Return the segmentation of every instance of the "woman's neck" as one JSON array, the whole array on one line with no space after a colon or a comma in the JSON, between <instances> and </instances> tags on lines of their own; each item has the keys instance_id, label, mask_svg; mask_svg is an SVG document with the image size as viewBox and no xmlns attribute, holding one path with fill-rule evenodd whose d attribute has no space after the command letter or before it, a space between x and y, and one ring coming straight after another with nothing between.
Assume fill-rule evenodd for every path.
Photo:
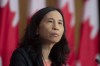
<instances>
[{"instance_id":1,"label":"woman's neck","mask_svg":"<svg viewBox=\"0 0 100 66\"><path fill-rule=\"evenodd\" d=\"M48 57L51 50L54 45L55 44L48 44L46 43L42 45L42 49L43 59L47 61L50 61Z\"/></svg>"}]
</instances>

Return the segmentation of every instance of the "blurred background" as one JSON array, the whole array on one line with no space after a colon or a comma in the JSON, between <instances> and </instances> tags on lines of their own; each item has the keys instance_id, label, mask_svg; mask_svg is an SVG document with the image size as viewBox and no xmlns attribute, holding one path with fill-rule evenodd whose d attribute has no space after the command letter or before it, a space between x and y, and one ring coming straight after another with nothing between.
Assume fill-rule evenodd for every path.
<instances>
[{"instance_id":1,"label":"blurred background","mask_svg":"<svg viewBox=\"0 0 100 66\"><path fill-rule=\"evenodd\" d=\"M67 65L68 66L100 66L100 38L99 15L99 0L0 0L0 66L9 66L10 57L11 57L13 51L18 47L18 43L21 39L23 36L25 32L25 30L31 18L31 17L35 12L44 7L50 6L52 7L56 7L62 10L64 16L66 28L66 36L70 50L70 52L68 60L66 61Z\"/></svg>"}]
</instances>

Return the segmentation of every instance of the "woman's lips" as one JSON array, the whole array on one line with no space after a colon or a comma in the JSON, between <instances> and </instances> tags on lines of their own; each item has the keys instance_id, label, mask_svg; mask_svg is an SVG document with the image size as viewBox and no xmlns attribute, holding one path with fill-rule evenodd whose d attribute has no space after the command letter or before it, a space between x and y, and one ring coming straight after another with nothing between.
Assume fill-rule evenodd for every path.
<instances>
[{"instance_id":1,"label":"woman's lips","mask_svg":"<svg viewBox=\"0 0 100 66\"><path fill-rule=\"evenodd\" d=\"M52 36L57 37L60 35L57 33L51 33Z\"/></svg>"}]
</instances>

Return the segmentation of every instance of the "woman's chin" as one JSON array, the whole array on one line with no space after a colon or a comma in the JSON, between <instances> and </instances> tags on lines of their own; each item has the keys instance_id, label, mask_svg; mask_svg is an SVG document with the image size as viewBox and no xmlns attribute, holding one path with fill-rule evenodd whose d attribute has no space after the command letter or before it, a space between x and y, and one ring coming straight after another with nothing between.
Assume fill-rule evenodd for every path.
<instances>
[{"instance_id":1,"label":"woman's chin","mask_svg":"<svg viewBox=\"0 0 100 66\"><path fill-rule=\"evenodd\" d=\"M51 43L55 44L59 42L59 40L50 40Z\"/></svg>"}]
</instances>

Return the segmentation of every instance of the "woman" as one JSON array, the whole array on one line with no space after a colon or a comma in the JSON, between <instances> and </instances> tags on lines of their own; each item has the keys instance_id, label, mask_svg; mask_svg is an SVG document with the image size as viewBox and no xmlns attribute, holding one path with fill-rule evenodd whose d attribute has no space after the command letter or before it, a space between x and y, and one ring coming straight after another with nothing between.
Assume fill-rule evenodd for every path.
<instances>
[{"instance_id":1,"label":"woman","mask_svg":"<svg viewBox=\"0 0 100 66\"><path fill-rule=\"evenodd\" d=\"M22 41L20 43L20 47L14 51L10 61L10 66L61 66L66 65L66 60L68 56L69 50L67 45L68 45L65 37L65 33L64 18L60 10L56 8L51 7L48 7L44 8L40 10L33 15L30 23L27 28L24 36Z\"/></svg>"}]
</instances>

